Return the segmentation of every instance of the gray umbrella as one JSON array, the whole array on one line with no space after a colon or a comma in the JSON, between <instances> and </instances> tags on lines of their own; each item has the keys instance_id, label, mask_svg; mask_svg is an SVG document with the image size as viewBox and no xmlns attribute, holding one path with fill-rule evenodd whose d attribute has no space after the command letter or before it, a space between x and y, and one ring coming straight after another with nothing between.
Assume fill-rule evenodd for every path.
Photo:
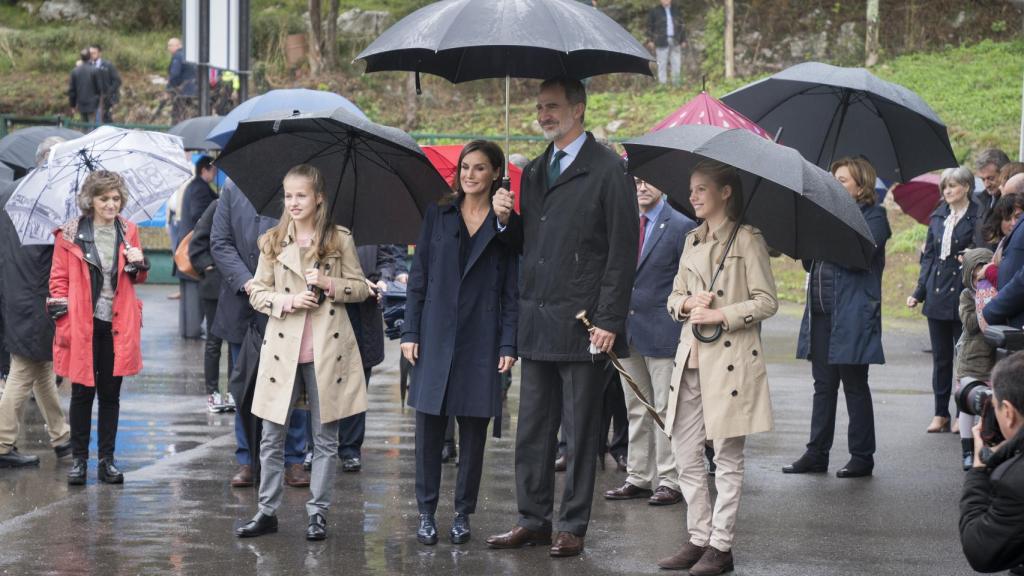
<instances>
[{"instance_id":1,"label":"gray umbrella","mask_svg":"<svg viewBox=\"0 0 1024 576\"><path fill-rule=\"evenodd\" d=\"M925 172L958 164L950 144L946 126L924 100L907 88L878 78L863 68L843 68L816 62L807 62L789 68L768 78L750 84L723 97L724 102L770 132L785 127L784 143L798 150L813 163L827 169L833 160L845 156L862 155L870 161L882 179L889 181L906 181Z\"/></svg>"},{"instance_id":2,"label":"gray umbrella","mask_svg":"<svg viewBox=\"0 0 1024 576\"><path fill-rule=\"evenodd\" d=\"M187 119L169 128L168 133L182 137L185 150L220 150L222 145L206 139L211 130L220 123L223 117L214 115L212 116L204 116Z\"/></svg>"},{"instance_id":3,"label":"gray umbrella","mask_svg":"<svg viewBox=\"0 0 1024 576\"><path fill-rule=\"evenodd\" d=\"M0 163L0 183L8 183L14 180L15 178L14 170L5 164Z\"/></svg>"},{"instance_id":4,"label":"gray umbrella","mask_svg":"<svg viewBox=\"0 0 1024 576\"><path fill-rule=\"evenodd\" d=\"M357 244L410 244L416 242L423 215L428 207L451 190L412 138L401 130L377 124L344 108L331 111L294 115L279 114L241 122L217 162L245 194L258 212L275 217L281 215L283 195L281 186L285 174L295 165L309 163L321 170L335 222L352 230Z\"/></svg>"},{"instance_id":5,"label":"gray umbrella","mask_svg":"<svg viewBox=\"0 0 1024 576\"><path fill-rule=\"evenodd\" d=\"M730 129L701 125L684 125L646 135L626 142L629 172L663 190L692 214L689 198L689 173L700 160L709 159L733 166L741 172L746 206L743 221L759 229L771 247L794 258L826 260L850 267L867 269L874 247L874 240L857 204L832 175L808 162L794 149L774 143L742 129Z\"/></svg>"},{"instance_id":6,"label":"gray umbrella","mask_svg":"<svg viewBox=\"0 0 1024 576\"><path fill-rule=\"evenodd\" d=\"M81 132L57 126L34 126L17 130L12 132L0 140L0 162L14 171L14 178L20 178L37 165L36 154L38 146L46 139L53 136L60 137L66 140L72 140L84 136ZM4 167L0 167L0 172L4 172Z\"/></svg>"}]
</instances>

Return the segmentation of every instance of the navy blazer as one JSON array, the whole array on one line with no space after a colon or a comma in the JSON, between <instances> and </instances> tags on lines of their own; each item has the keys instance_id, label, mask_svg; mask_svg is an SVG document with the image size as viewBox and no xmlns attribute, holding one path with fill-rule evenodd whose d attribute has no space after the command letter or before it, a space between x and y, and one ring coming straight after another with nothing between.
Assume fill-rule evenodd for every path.
<instances>
[{"instance_id":1,"label":"navy blazer","mask_svg":"<svg viewBox=\"0 0 1024 576\"><path fill-rule=\"evenodd\" d=\"M518 305L518 261L514 250L496 238L496 220L492 211L478 230L464 271L460 273L460 237L461 215L457 205L432 206L427 209L409 276L402 343L419 343L419 357L414 369L409 394L409 405L419 411L435 415L472 416L501 419L503 392L498 368L499 356L516 357ZM500 430L500 422L496 421L494 431Z\"/></svg>"},{"instance_id":2,"label":"navy blazer","mask_svg":"<svg viewBox=\"0 0 1024 576\"><path fill-rule=\"evenodd\" d=\"M629 345L644 357L671 358L676 354L682 324L674 321L667 312L667 298L671 292L674 278L677 272L686 234L696 227L696 222L671 207L666 201L656 221L648 223L648 227L653 227L640 255L630 302L630 308L626 330Z\"/></svg>"},{"instance_id":3,"label":"navy blazer","mask_svg":"<svg viewBox=\"0 0 1024 576\"><path fill-rule=\"evenodd\" d=\"M943 232L945 228L945 221L950 212L949 204L943 203L932 213L928 230L926 244L920 260L921 267L918 283L913 295L916 300L923 302L922 313L929 319L959 322L959 295L963 288L961 268L958 256L961 251L974 247L974 235L979 207L973 200L968 205L966 213L954 228L950 255L945 259L940 259Z\"/></svg>"},{"instance_id":4,"label":"navy blazer","mask_svg":"<svg viewBox=\"0 0 1024 576\"><path fill-rule=\"evenodd\" d=\"M217 311L212 330L215 335L231 343L240 344L244 339L250 321L255 313L244 290L245 283L252 279L257 266L259 257L258 238L277 223L276 219L260 215L232 180L227 180L222 190L218 207L215 212L210 237L211 250L215 264L223 277Z\"/></svg>"},{"instance_id":5,"label":"navy blazer","mask_svg":"<svg viewBox=\"0 0 1024 576\"><path fill-rule=\"evenodd\" d=\"M997 283L998 293L984 308L982 313L986 321L992 325L1010 325L1018 328L1024 326L1024 232L1019 222L1011 233L1004 241L1003 256L1000 263Z\"/></svg>"}]
</instances>

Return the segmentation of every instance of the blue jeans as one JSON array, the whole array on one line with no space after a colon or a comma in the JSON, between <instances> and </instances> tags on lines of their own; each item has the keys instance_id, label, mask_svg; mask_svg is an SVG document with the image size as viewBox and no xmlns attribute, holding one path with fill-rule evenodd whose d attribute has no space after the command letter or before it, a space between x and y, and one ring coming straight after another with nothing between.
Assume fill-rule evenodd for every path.
<instances>
[{"instance_id":1,"label":"blue jeans","mask_svg":"<svg viewBox=\"0 0 1024 576\"><path fill-rule=\"evenodd\" d=\"M306 431L308 416L308 412L304 410L293 410L289 422L289 427L285 444L285 465L298 464L303 463L306 447ZM251 459L248 440L239 412L235 412L236 459L239 465L251 465ZM230 353L231 358L237 358L241 348L241 343L229 343ZM243 399L239 398L235 401L241 403Z\"/></svg>"}]
</instances>

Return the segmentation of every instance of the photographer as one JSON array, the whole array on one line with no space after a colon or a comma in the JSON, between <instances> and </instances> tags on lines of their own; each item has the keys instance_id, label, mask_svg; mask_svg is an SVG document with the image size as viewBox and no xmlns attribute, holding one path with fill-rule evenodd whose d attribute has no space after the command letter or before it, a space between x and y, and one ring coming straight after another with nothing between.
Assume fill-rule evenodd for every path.
<instances>
[{"instance_id":1,"label":"photographer","mask_svg":"<svg viewBox=\"0 0 1024 576\"><path fill-rule=\"evenodd\" d=\"M997 364L993 374L991 406L994 410L999 430L1004 440L990 437L994 430L983 430L984 423L974 427L975 456L974 467L967 473L961 503L960 535L964 552L972 568L981 572L996 572L1021 566L1024 560L1024 431L1024 352L1019 352ZM990 455L985 441L989 444L998 444Z\"/></svg>"}]
</instances>

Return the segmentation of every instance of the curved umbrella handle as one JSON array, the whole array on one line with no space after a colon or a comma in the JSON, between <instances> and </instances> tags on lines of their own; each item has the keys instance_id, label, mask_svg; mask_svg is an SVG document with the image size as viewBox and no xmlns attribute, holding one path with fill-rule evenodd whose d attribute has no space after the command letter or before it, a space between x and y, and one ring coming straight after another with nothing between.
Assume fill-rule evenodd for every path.
<instances>
[{"instance_id":1,"label":"curved umbrella handle","mask_svg":"<svg viewBox=\"0 0 1024 576\"><path fill-rule=\"evenodd\" d=\"M693 324L692 329L695 338L702 343L713 343L721 337L723 330L723 328L721 324L715 326L714 330L710 336L705 336L701 331L701 325Z\"/></svg>"}]
</instances>

